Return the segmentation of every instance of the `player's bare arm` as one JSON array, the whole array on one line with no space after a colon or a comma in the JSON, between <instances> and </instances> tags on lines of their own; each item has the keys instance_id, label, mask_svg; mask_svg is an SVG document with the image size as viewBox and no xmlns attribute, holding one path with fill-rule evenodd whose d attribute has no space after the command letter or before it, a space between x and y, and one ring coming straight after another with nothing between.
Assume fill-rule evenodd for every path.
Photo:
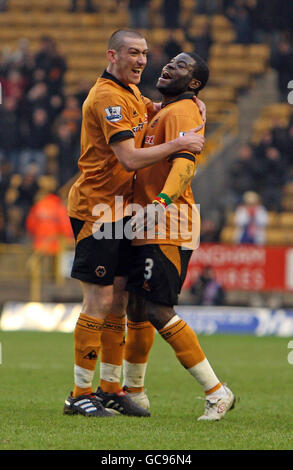
<instances>
[{"instance_id":1,"label":"player's bare arm","mask_svg":"<svg viewBox=\"0 0 293 470\"><path fill-rule=\"evenodd\" d=\"M111 146L117 157L120 162L127 171L135 171L144 168L160 161L177 152L184 150L194 153L200 153L203 148L205 140L203 136L197 133L202 129L203 125L202 125L189 131L182 136L168 142L148 148L143 148L139 149L135 148L134 139L129 139L116 143Z\"/></svg>"},{"instance_id":2,"label":"player's bare arm","mask_svg":"<svg viewBox=\"0 0 293 470\"><path fill-rule=\"evenodd\" d=\"M183 194L189 183L192 179L194 175L195 167L195 163L183 158L175 159L174 163L163 188L161 192L168 195L173 203Z\"/></svg>"},{"instance_id":3,"label":"player's bare arm","mask_svg":"<svg viewBox=\"0 0 293 470\"><path fill-rule=\"evenodd\" d=\"M138 212L132 219L131 225L136 232L139 232L143 230L149 230L159 222L160 216L165 210L166 206L174 202L182 195L193 178L195 173L195 164L194 162L184 158L178 158L174 160L172 168L162 189L159 195L153 202L153 210L151 205Z\"/></svg>"}]
</instances>

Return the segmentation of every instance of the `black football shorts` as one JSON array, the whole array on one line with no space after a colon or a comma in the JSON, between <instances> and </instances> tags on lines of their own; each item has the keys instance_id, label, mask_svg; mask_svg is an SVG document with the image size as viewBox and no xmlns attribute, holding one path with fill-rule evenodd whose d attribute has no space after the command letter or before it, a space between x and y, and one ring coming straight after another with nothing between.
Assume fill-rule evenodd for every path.
<instances>
[{"instance_id":1,"label":"black football shorts","mask_svg":"<svg viewBox=\"0 0 293 470\"><path fill-rule=\"evenodd\" d=\"M79 220L75 218L70 218L76 242L74 259L71 273L71 277L78 279L85 282L102 285L112 285L114 281L114 276L128 276L130 265L131 249L131 241L123 237L115 238L115 223L110 223L111 227L107 226L109 230L104 230L106 223L101 227L101 231L105 231L112 234L112 238L105 238L101 237L98 239L92 232L93 223ZM119 222L124 226L129 219L129 216ZM120 236L122 231L120 229Z\"/></svg>"},{"instance_id":2,"label":"black football shorts","mask_svg":"<svg viewBox=\"0 0 293 470\"><path fill-rule=\"evenodd\" d=\"M177 246L153 244L137 246L132 247L132 260L126 290L130 292L134 292L152 302L168 306L172 306L178 304L178 297L181 291L186 276L188 264L193 250L187 250Z\"/></svg>"}]
</instances>

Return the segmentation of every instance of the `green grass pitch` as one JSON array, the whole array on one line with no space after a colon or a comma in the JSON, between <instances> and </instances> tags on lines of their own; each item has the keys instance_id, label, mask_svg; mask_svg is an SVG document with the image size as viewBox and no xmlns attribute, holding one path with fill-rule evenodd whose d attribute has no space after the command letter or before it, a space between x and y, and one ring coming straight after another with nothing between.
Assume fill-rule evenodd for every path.
<instances>
[{"instance_id":1,"label":"green grass pitch","mask_svg":"<svg viewBox=\"0 0 293 470\"><path fill-rule=\"evenodd\" d=\"M152 418L138 418L119 416L112 419L98 419L79 416L66 416L62 414L64 400L72 388L73 370L73 335L61 333L17 332L0 332L0 340L2 347L2 364L0 368L0 418L0 450L229 450L284 450L293 449L292 395L293 367L288 361L288 338L264 337L229 335L199 336L200 342L217 375L231 387L239 399L234 410L229 412L221 422L197 422L197 417L202 414L204 402L196 398L202 395L201 388L177 361L171 348L157 335L151 352L147 374L146 386L151 403ZM95 387L98 382L98 373L95 379Z\"/></svg>"}]
</instances>

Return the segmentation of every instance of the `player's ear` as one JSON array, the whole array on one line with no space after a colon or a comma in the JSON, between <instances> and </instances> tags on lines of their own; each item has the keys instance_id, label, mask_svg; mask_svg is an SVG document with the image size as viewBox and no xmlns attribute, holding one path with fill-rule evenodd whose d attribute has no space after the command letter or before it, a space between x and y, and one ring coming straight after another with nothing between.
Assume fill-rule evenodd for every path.
<instances>
[{"instance_id":1,"label":"player's ear","mask_svg":"<svg viewBox=\"0 0 293 470\"><path fill-rule=\"evenodd\" d=\"M201 84L201 83L198 79L194 78L193 77L189 84L189 88L193 90L195 90L199 88Z\"/></svg>"},{"instance_id":2,"label":"player's ear","mask_svg":"<svg viewBox=\"0 0 293 470\"><path fill-rule=\"evenodd\" d=\"M116 51L112 49L109 49L107 52L107 56L109 63L114 64L116 61Z\"/></svg>"}]
</instances>

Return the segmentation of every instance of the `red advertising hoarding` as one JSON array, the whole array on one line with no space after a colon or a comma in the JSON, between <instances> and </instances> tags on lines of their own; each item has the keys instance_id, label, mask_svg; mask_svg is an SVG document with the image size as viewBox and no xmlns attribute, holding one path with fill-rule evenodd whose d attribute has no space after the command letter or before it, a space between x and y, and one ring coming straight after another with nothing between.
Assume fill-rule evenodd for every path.
<instances>
[{"instance_id":1,"label":"red advertising hoarding","mask_svg":"<svg viewBox=\"0 0 293 470\"><path fill-rule=\"evenodd\" d=\"M271 246L267 247L251 245L237 245L207 244L201 244L197 250L195 250L191 258L184 288L189 288L196 279L204 266L210 266L214 269L215 275L218 280L226 290L272 291L293 291L293 247L277 247Z\"/></svg>"}]
</instances>

